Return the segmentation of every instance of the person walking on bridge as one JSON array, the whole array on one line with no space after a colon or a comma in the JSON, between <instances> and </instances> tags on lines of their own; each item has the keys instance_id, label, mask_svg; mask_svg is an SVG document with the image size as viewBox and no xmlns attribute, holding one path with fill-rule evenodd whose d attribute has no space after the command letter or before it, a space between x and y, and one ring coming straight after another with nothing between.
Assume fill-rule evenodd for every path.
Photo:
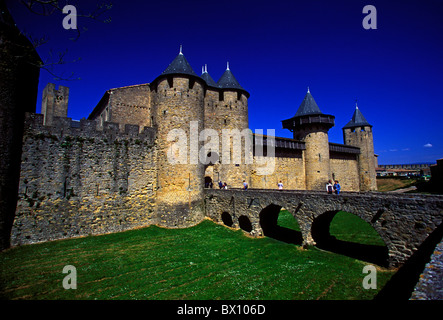
<instances>
[{"instance_id":1,"label":"person walking on bridge","mask_svg":"<svg viewBox=\"0 0 443 320\"><path fill-rule=\"evenodd\" d=\"M341 187L338 181L339 180L335 180L335 182L333 188L334 189L336 194L338 195L340 193Z\"/></svg>"},{"instance_id":2,"label":"person walking on bridge","mask_svg":"<svg viewBox=\"0 0 443 320\"><path fill-rule=\"evenodd\" d=\"M330 179L329 181L326 185L326 190L328 194L332 194L333 192L333 187L332 182Z\"/></svg>"}]
</instances>

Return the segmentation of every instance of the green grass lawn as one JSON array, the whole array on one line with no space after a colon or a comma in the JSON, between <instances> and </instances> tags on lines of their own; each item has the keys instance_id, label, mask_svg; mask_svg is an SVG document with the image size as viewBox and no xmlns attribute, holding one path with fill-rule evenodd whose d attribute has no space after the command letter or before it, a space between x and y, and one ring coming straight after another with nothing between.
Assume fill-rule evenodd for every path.
<instances>
[{"instance_id":1,"label":"green grass lawn","mask_svg":"<svg viewBox=\"0 0 443 320\"><path fill-rule=\"evenodd\" d=\"M361 286L364 275L361 270L368 263L314 248L306 249L269 238L250 238L242 230L233 230L206 220L196 226L185 229L167 229L154 226L136 230L106 235L56 241L13 248L0 253L0 297L6 299L225 299L372 299L395 272L378 268L377 277L378 290L366 290ZM339 238L347 236L359 241L381 243L373 229L368 229L365 222L349 214L339 213L331 226L331 233L335 232ZM65 275L62 271L65 265L74 265L77 270L77 289L65 290L61 284ZM288 212L282 212L279 217L279 225L297 230L297 224ZM345 230L353 230L351 236Z\"/></svg>"}]
</instances>

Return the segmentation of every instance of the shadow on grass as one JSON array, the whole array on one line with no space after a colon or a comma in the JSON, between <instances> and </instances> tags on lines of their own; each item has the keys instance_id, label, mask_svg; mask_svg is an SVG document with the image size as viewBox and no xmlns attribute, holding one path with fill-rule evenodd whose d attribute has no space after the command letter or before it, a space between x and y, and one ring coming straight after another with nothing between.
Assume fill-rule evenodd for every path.
<instances>
[{"instance_id":1,"label":"shadow on grass","mask_svg":"<svg viewBox=\"0 0 443 320\"><path fill-rule=\"evenodd\" d=\"M410 297L418 281L420 276L429 260L437 245L443 239L443 223L437 227L419 247L417 250L391 278L385 286L380 291L375 298L375 300L408 300Z\"/></svg>"},{"instance_id":2,"label":"shadow on grass","mask_svg":"<svg viewBox=\"0 0 443 320\"><path fill-rule=\"evenodd\" d=\"M260 224L264 235L271 238L275 239L279 241L285 242L290 244L301 245L303 241L302 235L300 231L298 231L284 227L278 225L278 218L281 208L281 207L277 205L272 204L260 211Z\"/></svg>"},{"instance_id":3,"label":"shadow on grass","mask_svg":"<svg viewBox=\"0 0 443 320\"><path fill-rule=\"evenodd\" d=\"M314 240L317 242L316 247L325 250L335 253L343 255L356 259L378 265L382 267L388 267L388 250L386 246L368 245L339 240L332 236L330 238L318 240L319 239Z\"/></svg>"},{"instance_id":4,"label":"shadow on grass","mask_svg":"<svg viewBox=\"0 0 443 320\"><path fill-rule=\"evenodd\" d=\"M386 246L372 245L358 243L340 240L330 234L330 224L338 211L328 211L323 214L314 220L312 227L312 235L317 247L321 249L346 256L378 265L384 267L388 267L388 250Z\"/></svg>"}]
</instances>

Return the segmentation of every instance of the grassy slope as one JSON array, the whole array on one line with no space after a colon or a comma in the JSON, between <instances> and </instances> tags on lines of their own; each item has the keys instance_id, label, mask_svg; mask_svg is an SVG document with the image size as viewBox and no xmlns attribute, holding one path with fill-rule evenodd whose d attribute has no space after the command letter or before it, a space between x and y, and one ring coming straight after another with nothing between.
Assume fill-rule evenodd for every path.
<instances>
[{"instance_id":1,"label":"grassy slope","mask_svg":"<svg viewBox=\"0 0 443 320\"><path fill-rule=\"evenodd\" d=\"M406 188L415 184L418 181L415 179L409 179L387 178L381 178L383 179L378 178L377 181L377 187L378 191L385 192L391 191L399 189Z\"/></svg>"},{"instance_id":2,"label":"grassy slope","mask_svg":"<svg viewBox=\"0 0 443 320\"><path fill-rule=\"evenodd\" d=\"M248 237L240 230L233 230L206 220L196 226L186 229L165 229L153 226L137 230L101 236L95 236L24 246L0 253L0 297L10 299L241 299L372 299L377 290L364 290L362 286L364 262L313 248L307 250L269 238L256 239ZM65 290L62 286L63 279L66 275L62 273L63 267L69 264L77 267L77 290ZM278 224L297 229L297 225L289 213L281 213ZM380 290L394 272L379 269L377 281ZM345 214L343 225L348 220ZM334 232L346 234L339 230ZM355 225L350 227L355 230Z\"/></svg>"}]
</instances>

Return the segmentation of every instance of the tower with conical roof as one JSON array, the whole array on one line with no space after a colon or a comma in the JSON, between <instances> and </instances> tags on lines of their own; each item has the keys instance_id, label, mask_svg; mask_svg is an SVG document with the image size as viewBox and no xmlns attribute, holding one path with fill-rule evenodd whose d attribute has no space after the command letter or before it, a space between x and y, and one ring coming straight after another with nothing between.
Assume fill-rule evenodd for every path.
<instances>
[{"instance_id":1,"label":"tower with conical roof","mask_svg":"<svg viewBox=\"0 0 443 320\"><path fill-rule=\"evenodd\" d=\"M229 66L228 61L226 69L217 82L218 92L218 97L215 108L213 113L214 119L212 123L222 139L220 139L220 165L218 166L217 177L219 180L226 181L229 186L234 187L241 187L244 179L250 184L250 164L246 163L246 152L250 152L246 148L246 139L253 137L247 136L249 128L248 111L248 102L249 94L239 83L233 74ZM252 158L252 149L248 157ZM228 132L233 135L228 138ZM226 148L228 144L228 139L230 148ZM224 143L224 148L221 147Z\"/></svg>"},{"instance_id":2,"label":"tower with conical roof","mask_svg":"<svg viewBox=\"0 0 443 320\"><path fill-rule=\"evenodd\" d=\"M201 78L203 78L208 86L214 88L218 88L218 86L213 79L209 74L207 70L207 66L206 64L203 68L202 66L202 71Z\"/></svg>"},{"instance_id":3,"label":"tower with conical roof","mask_svg":"<svg viewBox=\"0 0 443 320\"><path fill-rule=\"evenodd\" d=\"M305 161L305 178L307 190L324 190L326 184L330 179L330 168L329 147L328 132L330 128L334 126L335 117L321 112L308 87L307 92L295 115L291 118L282 121L283 128L288 129L292 132L294 139L304 141L306 149L304 153Z\"/></svg>"},{"instance_id":4,"label":"tower with conical roof","mask_svg":"<svg viewBox=\"0 0 443 320\"><path fill-rule=\"evenodd\" d=\"M180 49L180 52L165 70L151 84L152 114L154 127L157 127L157 211L158 223L161 225L181 227L195 224L203 219L204 214L203 207L204 165L198 160L198 153L203 144L199 139L199 132L204 129L204 97L206 84L204 80L195 73Z\"/></svg>"},{"instance_id":5,"label":"tower with conical roof","mask_svg":"<svg viewBox=\"0 0 443 320\"><path fill-rule=\"evenodd\" d=\"M360 149L360 153L358 157L359 177L360 191L372 191L377 190L375 164L375 160L373 138L372 125L367 121L358 107L357 103L351 120L343 127L343 132L344 144L359 147Z\"/></svg>"},{"instance_id":6,"label":"tower with conical roof","mask_svg":"<svg viewBox=\"0 0 443 320\"><path fill-rule=\"evenodd\" d=\"M219 114L224 116L220 124L220 127L226 129L238 129L240 131L249 127L248 114L248 103L249 93L242 87L234 76L229 67L229 61L225 71L220 78L217 83L219 90L219 103L220 105Z\"/></svg>"}]
</instances>

